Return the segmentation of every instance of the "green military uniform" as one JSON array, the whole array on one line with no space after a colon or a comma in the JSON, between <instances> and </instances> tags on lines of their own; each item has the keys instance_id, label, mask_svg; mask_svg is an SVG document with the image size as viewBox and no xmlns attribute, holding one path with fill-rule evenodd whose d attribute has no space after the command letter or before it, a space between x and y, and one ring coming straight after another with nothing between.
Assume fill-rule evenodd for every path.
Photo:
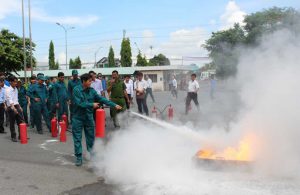
<instances>
[{"instance_id":1,"label":"green military uniform","mask_svg":"<svg viewBox=\"0 0 300 195\"><path fill-rule=\"evenodd\" d=\"M115 127L119 127L119 124L117 118L117 113L121 112L126 110L126 102L124 94L125 89L126 91L126 86L123 80L117 79L116 79L115 83L112 84L112 87L110 83L109 84L109 89L111 86L111 91L110 95L111 101L121 106L122 108L122 110L118 111L114 108L110 108L110 114L113 120L114 124Z\"/></svg>"},{"instance_id":2,"label":"green military uniform","mask_svg":"<svg viewBox=\"0 0 300 195\"><path fill-rule=\"evenodd\" d=\"M46 86L43 84L41 85L37 83L33 85L32 86L28 91L28 96L32 99L34 100L33 103L32 108L33 106L33 111L34 115L33 116L34 120L34 124L35 124L39 133L42 133L42 124L41 119L43 114L43 117L50 132L50 122L49 115L46 103L47 103L48 96L48 92ZM38 80L45 80L44 76L40 75L38 78ZM40 101L35 101L34 99L39 97Z\"/></svg>"},{"instance_id":3,"label":"green military uniform","mask_svg":"<svg viewBox=\"0 0 300 195\"><path fill-rule=\"evenodd\" d=\"M18 90L18 100L21 107L23 111L23 114L25 122L28 124L28 120L27 107L28 102L27 101L27 92L25 87L24 86L20 86L20 88Z\"/></svg>"},{"instance_id":4,"label":"green military uniform","mask_svg":"<svg viewBox=\"0 0 300 195\"><path fill-rule=\"evenodd\" d=\"M51 120L54 116L56 113L56 104L58 103L58 99L56 91L56 90L54 85L55 84L50 82L48 85L48 91L49 97L47 103L47 107L49 115L49 119Z\"/></svg>"},{"instance_id":5,"label":"green military uniform","mask_svg":"<svg viewBox=\"0 0 300 195\"><path fill-rule=\"evenodd\" d=\"M82 129L84 129L87 149L90 153L94 143L94 139L95 135L94 130L95 127L93 115L94 110L93 107L93 103L96 102L103 103L111 107L115 107L117 105L110 101L105 98L98 95L96 91L92 88L83 89L83 85L79 85L74 88L73 93L74 106L73 110L72 125L72 129L74 145L75 154L77 161L82 162L82 146L81 142L82 138Z\"/></svg>"},{"instance_id":6,"label":"green military uniform","mask_svg":"<svg viewBox=\"0 0 300 195\"><path fill-rule=\"evenodd\" d=\"M30 124L33 129L35 125L34 122L34 115L33 117L34 113L33 108L34 103L34 99L30 98L30 108L29 106L30 110ZM28 94L29 91L32 90L32 89L35 84L29 84L27 92L27 96L30 97Z\"/></svg>"},{"instance_id":7,"label":"green military uniform","mask_svg":"<svg viewBox=\"0 0 300 195\"><path fill-rule=\"evenodd\" d=\"M73 112L74 100L73 95L73 91L76 86L81 85L81 81L78 77L75 81L75 79L69 80L68 85L68 94L71 101L70 108L70 113L72 119ZM76 75L77 74L78 76L78 72L77 70L73 70L72 73L72 75Z\"/></svg>"},{"instance_id":8,"label":"green military uniform","mask_svg":"<svg viewBox=\"0 0 300 195\"><path fill-rule=\"evenodd\" d=\"M62 115L65 114L68 116L68 107L67 102L69 99L69 98L66 86L64 82L57 81L55 84L55 87L58 99L59 106L58 111L58 120L61 121L62 119Z\"/></svg>"}]
</instances>

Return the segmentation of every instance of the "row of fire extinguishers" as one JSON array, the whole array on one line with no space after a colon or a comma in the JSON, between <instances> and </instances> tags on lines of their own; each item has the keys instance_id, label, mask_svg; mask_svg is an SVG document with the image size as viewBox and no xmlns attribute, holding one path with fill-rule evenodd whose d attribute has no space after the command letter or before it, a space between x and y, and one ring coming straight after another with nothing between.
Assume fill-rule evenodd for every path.
<instances>
[{"instance_id":1,"label":"row of fire extinguishers","mask_svg":"<svg viewBox=\"0 0 300 195\"><path fill-rule=\"evenodd\" d=\"M56 117L54 117L51 121L51 135L52 137L56 137L60 136L60 142L65 142L67 141L67 137L66 133L68 126L68 119L67 115L63 114L62 119L59 123ZM98 138L104 138L105 136L105 118L106 116L104 108L100 108L96 110L95 129L95 137ZM28 143L27 130L27 126L24 122L19 125L20 131L20 140L21 144L26 144Z\"/></svg>"},{"instance_id":2,"label":"row of fire extinguishers","mask_svg":"<svg viewBox=\"0 0 300 195\"><path fill-rule=\"evenodd\" d=\"M59 125L59 127L58 128L57 121L56 117L54 117L51 121L51 131L52 137L58 137L58 133L60 136L60 141L62 142L66 142L67 137L66 136L66 132L68 124L67 117L68 116L64 115L62 117L63 120L58 123ZM27 126L26 123L22 123L19 125L20 131L20 143L23 144L27 144L28 142L27 130Z\"/></svg>"},{"instance_id":3,"label":"row of fire extinguishers","mask_svg":"<svg viewBox=\"0 0 300 195\"><path fill-rule=\"evenodd\" d=\"M174 116L174 109L171 104L166 106L165 105L164 109L161 110L155 106L153 108L151 112L152 116L151 114L152 118L160 119L164 120L165 118L163 114L165 110L167 110L167 114L168 120L172 120Z\"/></svg>"}]
</instances>

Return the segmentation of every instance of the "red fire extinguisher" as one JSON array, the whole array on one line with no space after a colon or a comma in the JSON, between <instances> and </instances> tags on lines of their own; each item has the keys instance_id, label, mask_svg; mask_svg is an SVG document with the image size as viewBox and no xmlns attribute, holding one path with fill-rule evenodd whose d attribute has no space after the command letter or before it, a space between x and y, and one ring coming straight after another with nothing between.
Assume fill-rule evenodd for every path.
<instances>
[{"instance_id":1,"label":"red fire extinguisher","mask_svg":"<svg viewBox=\"0 0 300 195\"><path fill-rule=\"evenodd\" d=\"M103 109L97 109L96 112L96 128L95 137L100 138L104 138L105 136L105 110Z\"/></svg>"},{"instance_id":2,"label":"red fire extinguisher","mask_svg":"<svg viewBox=\"0 0 300 195\"><path fill-rule=\"evenodd\" d=\"M152 116L153 118L157 118L158 113L156 107L154 106L152 110Z\"/></svg>"},{"instance_id":3,"label":"red fire extinguisher","mask_svg":"<svg viewBox=\"0 0 300 195\"><path fill-rule=\"evenodd\" d=\"M51 129L52 137L57 137L57 120L55 116L51 121Z\"/></svg>"},{"instance_id":4,"label":"red fire extinguisher","mask_svg":"<svg viewBox=\"0 0 300 195\"><path fill-rule=\"evenodd\" d=\"M62 117L62 118L65 123L67 129L68 126L68 118L66 114L63 114Z\"/></svg>"},{"instance_id":5,"label":"red fire extinguisher","mask_svg":"<svg viewBox=\"0 0 300 195\"><path fill-rule=\"evenodd\" d=\"M21 144L26 144L28 143L27 138L27 127L26 123L22 123L19 125L20 131L20 140Z\"/></svg>"},{"instance_id":6,"label":"red fire extinguisher","mask_svg":"<svg viewBox=\"0 0 300 195\"><path fill-rule=\"evenodd\" d=\"M60 142L66 142L66 138L67 140L66 135L66 124L63 120L60 122L59 123L61 129L60 136Z\"/></svg>"},{"instance_id":7,"label":"red fire extinguisher","mask_svg":"<svg viewBox=\"0 0 300 195\"><path fill-rule=\"evenodd\" d=\"M168 109L168 116L169 120L172 120L174 115L174 110L171 104Z\"/></svg>"}]
</instances>

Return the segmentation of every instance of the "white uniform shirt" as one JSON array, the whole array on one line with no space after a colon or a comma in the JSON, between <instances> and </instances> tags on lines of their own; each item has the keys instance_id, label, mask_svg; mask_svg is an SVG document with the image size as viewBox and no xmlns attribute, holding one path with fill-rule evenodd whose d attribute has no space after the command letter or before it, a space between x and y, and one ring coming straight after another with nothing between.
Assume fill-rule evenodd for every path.
<instances>
[{"instance_id":1,"label":"white uniform shirt","mask_svg":"<svg viewBox=\"0 0 300 195\"><path fill-rule=\"evenodd\" d=\"M130 79L128 83L125 81L124 82L126 86L126 89L128 95L129 93L132 97L133 93L133 84L134 83L130 82Z\"/></svg>"},{"instance_id":2,"label":"white uniform shirt","mask_svg":"<svg viewBox=\"0 0 300 195\"><path fill-rule=\"evenodd\" d=\"M103 91L103 88L101 80L97 79L94 80L96 81L92 81L91 86L93 88L96 90L97 94L101 96L101 92Z\"/></svg>"},{"instance_id":3,"label":"white uniform shirt","mask_svg":"<svg viewBox=\"0 0 300 195\"><path fill-rule=\"evenodd\" d=\"M147 82L147 88L152 88L152 81L149 77L146 82Z\"/></svg>"},{"instance_id":4,"label":"white uniform shirt","mask_svg":"<svg viewBox=\"0 0 300 195\"><path fill-rule=\"evenodd\" d=\"M6 97L5 99L6 95L5 97L5 91L6 91L4 87L0 87L0 104L1 104L5 103Z\"/></svg>"},{"instance_id":5,"label":"white uniform shirt","mask_svg":"<svg viewBox=\"0 0 300 195\"><path fill-rule=\"evenodd\" d=\"M147 83L146 81L142 79L141 81L137 80L135 83L135 90L143 91L141 90L145 89L143 90L147 89L148 84Z\"/></svg>"},{"instance_id":6,"label":"white uniform shirt","mask_svg":"<svg viewBox=\"0 0 300 195\"><path fill-rule=\"evenodd\" d=\"M195 92L195 94L198 90L199 88L199 84L196 80L192 81L193 80L189 81L188 88L188 92Z\"/></svg>"},{"instance_id":7,"label":"white uniform shirt","mask_svg":"<svg viewBox=\"0 0 300 195\"><path fill-rule=\"evenodd\" d=\"M129 84L130 82L133 86L133 82L134 83L132 79L129 79Z\"/></svg>"},{"instance_id":8,"label":"white uniform shirt","mask_svg":"<svg viewBox=\"0 0 300 195\"><path fill-rule=\"evenodd\" d=\"M173 79L172 82L172 86L176 88L177 88L177 83L176 79Z\"/></svg>"},{"instance_id":9,"label":"white uniform shirt","mask_svg":"<svg viewBox=\"0 0 300 195\"><path fill-rule=\"evenodd\" d=\"M17 105L19 105L18 98L18 89L16 87L14 88L10 86L10 88L9 86L6 90L6 104L8 107L12 104Z\"/></svg>"}]
</instances>

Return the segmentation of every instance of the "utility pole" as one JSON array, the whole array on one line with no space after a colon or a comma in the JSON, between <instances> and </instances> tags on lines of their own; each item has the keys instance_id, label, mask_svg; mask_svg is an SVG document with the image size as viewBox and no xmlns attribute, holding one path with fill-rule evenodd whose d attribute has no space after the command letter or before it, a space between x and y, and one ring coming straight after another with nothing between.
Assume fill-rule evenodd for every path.
<instances>
[{"instance_id":1,"label":"utility pole","mask_svg":"<svg viewBox=\"0 0 300 195\"><path fill-rule=\"evenodd\" d=\"M23 59L24 71L25 83L27 83L27 77L26 62L26 50L25 35L25 29L24 14L24 0L22 0L22 19L23 35Z\"/></svg>"},{"instance_id":2,"label":"utility pole","mask_svg":"<svg viewBox=\"0 0 300 195\"><path fill-rule=\"evenodd\" d=\"M95 54L95 61L94 68L96 68L96 64L97 62L96 58L97 54L101 48L102 48L104 47L100 47L95 51L94 56Z\"/></svg>"},{"instance_id":3,"label":"utility pole","mask_svg":"<svg viewBox=\"0 0 300 195\"><path fill-rule=\"evenodd\" d=\"M126 35L126 30L124 28L123 33L123 39L125 39Z\"/></svg>"},{"instance_id":4,"label":"utility pole","mask_svg":"<svg viewBox=\"0 0 300 195\"><path fill-rule=\"evenodd\" d=\"M31 74L32 77L33 73L33 65L32 50L32 35L31 31L32 33L31 28L31 6L30 1L32 0L28 0L29 17L29 28L30 44L30 62Z\"/></svg>"},{"instance_id":5,"label":"utility pole","mask_svg":"<svg viewBox=\"0 0 300 195\"><path fill-rule=\"evenodd\" d=\"M66 57L66 70L68 70L68 62L67 51L68 53L67 44L67 32L70 30L75 29L75 27L66 28L65 26L57 22L56 24L61 27L62 27L65 32L65 43Z\"/></svg>"},{"instance_id":6,"label":"utility pole","mask_svg":"<svg viewBox=\"0 0 300 195\"><path fill-rule=\"evenodd\" d=\"M150 58L152 58L152 53L153 47L154 46L150 45Z\"/></svg>"}]
</instances>

